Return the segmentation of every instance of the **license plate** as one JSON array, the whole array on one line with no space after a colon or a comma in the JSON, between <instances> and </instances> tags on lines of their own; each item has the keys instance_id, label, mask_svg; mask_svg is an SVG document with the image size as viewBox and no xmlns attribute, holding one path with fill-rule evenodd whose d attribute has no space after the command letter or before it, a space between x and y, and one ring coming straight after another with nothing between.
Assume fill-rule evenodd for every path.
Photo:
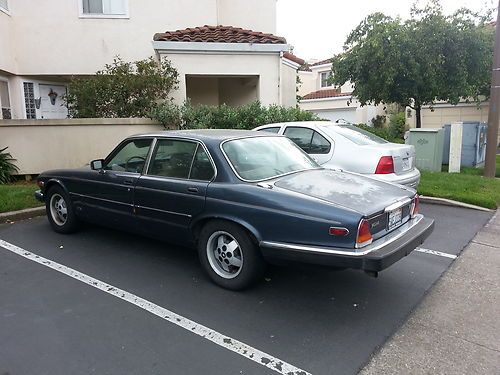
<instances>
[{"instance_id":1,"label":"license plate","mask_svg":"<svg viewBox=\"0 0 500 375\"><path fill-rule=\"evenodd\" d=\"M395 228L401 224L402 220L402 208L399 208L389 212L388 219L388 229L389 231Z\"/></svg>"},{"instance_id":2,"label":"license plate","mask_svg":"<svg viewBox=\"0 0 500 375\"><path fill-rule=\"evenodd\" d=\"M409 170L411 166L410 158L403 158L402 161L402 169L405 170Z\"/></svg>"}]
</instances>

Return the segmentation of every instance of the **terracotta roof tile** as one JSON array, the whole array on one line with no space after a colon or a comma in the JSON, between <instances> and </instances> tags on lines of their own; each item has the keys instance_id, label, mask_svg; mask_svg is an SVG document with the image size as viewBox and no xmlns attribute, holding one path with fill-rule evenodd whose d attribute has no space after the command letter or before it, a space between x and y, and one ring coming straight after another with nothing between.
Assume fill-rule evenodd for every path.
<instances>
[{"instance_id":1,"label":"terracotta roof tile","mask_svg":"<svg viewBox=\"0 0 500 375\"><path fill-rule=\"evenodd\" d=\"M312 64L309 65L311 66L315 66L327 64L331 63L332 58L327 58L329 59L322 60Z\"/></svg>"},{"instance_id":2,"label":"terracotta roof tile","mask_svg":"<svg viewBox=\"0 0 500 375\"><path fill-rule=\"evenodd\" d=\"M314 92L312 92L302 97L302 100L318 99L334 97L351 96L351 93L342 93L341 94L340 89L327 89L323 90L319 90Z\"/></svg>"},{"instance_id":3,"label":"terracotta roof tile","mask_svg":"<svg viewBox=\"0 0 500 375\"><path fill-rule=\"evenodd\" d=\"M219 25L217 26L204 25L204 26L172 31L167 31L163 33L156 33L153 37L154 41L196 42L217 43L246 43L269 44L286 44L286 39L274 35L236 27Z\"/></svg>"},{"instance_id":4,"label":"terracotta roof tile","mask_svg":"<svg viewBox=\"0 0 500 375\"><path fill-rule=\"evenodd\" d=\"M289 52L284 52L283 57L296 63L302 66L303 65L305 64L305 60L304 60L293 54Z\"/></svg>"}]
</instances>

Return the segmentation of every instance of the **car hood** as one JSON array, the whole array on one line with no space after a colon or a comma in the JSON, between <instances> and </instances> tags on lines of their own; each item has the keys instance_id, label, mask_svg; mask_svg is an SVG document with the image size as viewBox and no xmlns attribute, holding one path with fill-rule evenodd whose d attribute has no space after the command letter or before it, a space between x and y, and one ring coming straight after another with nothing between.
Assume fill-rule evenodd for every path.
<instances>
[{"instance_id":1,"label":"car hood","mask_svg":"<svg viewBox=\"0 0 500 375\"><path fill-rule=\"evenodd\" d=\"M326 169L318 169L316 170L304 171L285 176L276 180L273 184L279 188L317 198L342 207L355 211L364 215L370 215L383 210L388 206L400 200L413 197L416 191L401 186L380 181L353 173L337 171Z\"/></svg>"}]
</instances>

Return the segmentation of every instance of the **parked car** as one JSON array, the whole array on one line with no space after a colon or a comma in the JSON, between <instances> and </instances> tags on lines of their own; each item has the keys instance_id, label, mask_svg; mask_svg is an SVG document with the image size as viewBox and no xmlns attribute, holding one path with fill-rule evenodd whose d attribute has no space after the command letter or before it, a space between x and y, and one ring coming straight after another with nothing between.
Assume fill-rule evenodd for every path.
<instances>
[{"instance_id":1,"label":"parked car","mask_svg":"<svg viewBox=\"0 0 500 375\"><path fill-rule=\"evenodd\" d=\"M414 146L394 143L389 142L352 124L341 124L325 121L308 121L306 122L294 122L270 124L255 128L254 130L270 132L287 136L325 168L341 169L358 173L384 181L405 185L416 189L420 181L420 172L415 166L415 151Z\"/></svg>"},{"instance_id":2,"label":"parked car","mask_svg":"<svg viewBox=\"0 0 500 375\"><path fill-rule=\"evenodd\" d=\"M242 289L262 277L266 262L296 261L342 268L360 269L375 275L414 250L432 232L434 222L418 213L418 197L413 189L382 182L355 174L324 169L286 137L264 132L233 130L199 130L195 131L168 131L129 137L119 144L106 158L92 161L89 168L47 171L40 174L37 181L41 189L35 193L36 199L45 202L49 222L56 232L69 233L76 230L80 221L87 221L158 238L178 244L196 246L202 266L211 279L220 286L231 289Z\"/></svg>"}]
</instances>

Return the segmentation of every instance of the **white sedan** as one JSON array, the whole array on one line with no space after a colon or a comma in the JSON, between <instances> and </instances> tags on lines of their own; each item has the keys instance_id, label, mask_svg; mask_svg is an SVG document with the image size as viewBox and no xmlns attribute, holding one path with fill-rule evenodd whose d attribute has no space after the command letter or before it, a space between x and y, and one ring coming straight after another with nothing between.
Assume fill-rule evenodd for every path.
<instances>
[{"instance_id":1,"label":"white sedan","mask_svg":"<svg viewBox=\"0 0 500 375\"><path fill-rule=\"evenodd\" d=\"M420 181L420 172L415 166L415 151L414 146L389 142L371 133L350 124L340 124L324 121L309 121L307 122L292 122L271 124L258 127L253 130L271 132L285 135L293 141L321 165L326 168L339 169L358 173L381 180L404 185L416 189Z\"/></svg>"}]
</instances>

